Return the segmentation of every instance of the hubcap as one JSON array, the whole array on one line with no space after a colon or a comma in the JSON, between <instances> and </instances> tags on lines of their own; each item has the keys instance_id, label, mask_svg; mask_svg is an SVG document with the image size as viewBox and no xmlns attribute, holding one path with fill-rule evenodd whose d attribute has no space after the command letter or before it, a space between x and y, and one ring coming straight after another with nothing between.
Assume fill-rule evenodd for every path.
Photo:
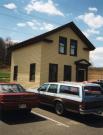
<instances>
[{"instance_id":1,"label":"hubcap","mask_svg":"<svg viewBox=\"0 0 103 135\"><path fill-rule=\"evenodd\" d=\"M62 114L63 112L63 105L61 103L57 103L56 106L56 110L57 114Z\"/></svg>"}]
</instances>

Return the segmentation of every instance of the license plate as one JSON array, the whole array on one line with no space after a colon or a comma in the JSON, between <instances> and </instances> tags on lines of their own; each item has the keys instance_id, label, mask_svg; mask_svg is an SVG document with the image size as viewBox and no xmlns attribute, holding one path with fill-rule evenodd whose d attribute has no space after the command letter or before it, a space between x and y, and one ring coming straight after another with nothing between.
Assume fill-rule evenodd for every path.
<instances>
[{"instance_id":1,"label":"license plate","mask_svg":"<svg viewBox=\"0 0 103 135\"><path fill-rule=\"evenodd\" d=\"M21 104L20 103L19 108L23 109L21 108L26 108L26 104Z\"/></svg>"}]
</instances>

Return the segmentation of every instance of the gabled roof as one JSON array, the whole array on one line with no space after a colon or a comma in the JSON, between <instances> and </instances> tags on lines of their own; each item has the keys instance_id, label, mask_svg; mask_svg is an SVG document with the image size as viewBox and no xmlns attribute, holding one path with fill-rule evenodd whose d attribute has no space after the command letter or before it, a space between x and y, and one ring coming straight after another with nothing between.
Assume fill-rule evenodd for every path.
<instances>
[{"instance_id":1,"label":"gabled roof","mask_svg":"<svg viewBox=\"0 0 103 135\"><path fill-rule=\"evenodd\" d=\"M71 22L69 23L68 23L59 27L55 29L40 35L32 38L19 43L11 47L12 50L15 50L29 45L35 43L42 41L48 36L53 34L67 27L70 27L79 37L87 46L89 49L89 50L93 50L96 48L94 46L86 37L74 23L75 22Z\"/></svg>"},{"instance_id":2,"label":"gabled roof","mask_svg":"<svg viewBox=\"0 0 103 135\"><path fill-rule=\"evenodd\" d=\"M76 66L77 65L82 64L89 66L92 64L88 61L84 59L82 59L80 60L75 61Z\"/></svg>"}]
</instances>

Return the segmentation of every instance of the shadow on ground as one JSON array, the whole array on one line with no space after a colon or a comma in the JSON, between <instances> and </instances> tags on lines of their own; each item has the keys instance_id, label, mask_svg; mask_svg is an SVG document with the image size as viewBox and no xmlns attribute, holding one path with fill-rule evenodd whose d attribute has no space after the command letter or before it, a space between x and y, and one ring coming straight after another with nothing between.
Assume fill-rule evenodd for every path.
<instances>
[{"instance_id":1,"label":"shadow on ground","mask_svg":"<svg viewBox=\"0 0 103 135\"><path fill-rule=\"evenodd\" d=\"M46 119L43 118L32 113L30 113L27 115L24 114L19 112L5 112L1 114L0 115L0 120L6 123L7 124L11 125L20 124L28 123L35 122L45 121Z\"/></svg>"},{"instance_id":2,"label":"shadow on ground","mask_svg":"<svg viewBox=\"0 0 103 135\"><path fill-rule=\"evenodd\" d=\"M103 128L103 116L96 115L90 114L92 115L82 115L74 113L69 112L65 112L63 116L59 116L62 117L64 117L69 119L72 120L79 122L92 127L99 128ZM41 105L40 104L40 108L51 112L54 113L55 113L53 108Z\"/></svg>"}]
</instances>

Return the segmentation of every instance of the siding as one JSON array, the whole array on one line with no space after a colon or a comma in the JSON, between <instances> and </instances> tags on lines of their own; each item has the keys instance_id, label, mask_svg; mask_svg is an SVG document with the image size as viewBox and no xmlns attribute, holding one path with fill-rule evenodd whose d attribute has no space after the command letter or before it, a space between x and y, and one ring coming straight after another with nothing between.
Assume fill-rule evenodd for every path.
<instances>
[{"instance_id":1,"label":"siding","mask_svg":"<svg viewBox=\"0 0 103 135\"><path fill-rule=\"evenodd\" d=\"M88 80L103 80L103 68L89 68L88 76Z\"/></svg>"},{"instance_id":2,"label":"siding","mask_svg":"<svg viewBox=\"0 0 103 135\"><path fill-rule=\"evenodd\" d=\"M49 63L58 64L58 81L62 81L63 80L64 72L64 65L71 65L72 67L72 81L75 81L76 79L76 64L75 66L74 62L81 59L85 59L89 61L89 51L86 51L82 49L87 47L77 35L69 28L65 28L65 29L58 32L48 37L49 39L53 40L53 43L40 42L35 44L36 45L32 45L22 48L18 49L12 52L11 69L11 81L13 81L13 69L14 65L18 65L18 82L22 84L26 87L37 87L43 83L48 81L49 71ZM59 36L67 37L67 55L59 54L58 51L59 40ZM74 39L78 41L78 55L77 57L73 56L70 56L70 39ZM36 63L35 82L29 82L29 72L30 64L32 63Z\"/></svg>"},{"instance_id":3,"label":"siding","mask_svg":"<svg viewBox=\"0 0 103 135\"><path fill-rule=\"evenodd\" d=\"M58 65L58 81L62 81L63 79L64 64L65 65L71 65L72 67L72 81L75 81L76 79L76 64L75 66L74 62L81 59L85 59L89 61L89 51L86 51L82 49L87 47L86 46L82 40L69 28L67 28L54 34L48 37L48 38L53 40L53 43L48 43L50 44L44 43L42 46L42 62L41 66L42 64L41 73L41 82L40 82L41 84L48 81L49 69L49 63L59 64ZM67 37L67 55L59 54L58 51L59 40L59 36L62 36ZM77 57L73 56L70 56L70 39L74 39L78 41L78 53L77 51L78 56Z\"/></svg>"},{"instance_id":4,"label":"siding","mask_svg":"<svg viewBox=\"0 0 103 135\"><path fill-rule=\"evenodd\" d=\"M12 59L11 63L12 61L11 66L12 64L11 69L11 81L13 81L13 69L14 65L18 65L18 82L22 84L26 87L34 87L34 86L36 87L40 85L40 75L41 59L41 46L42 42L40 43L35 45L31 45L27 47L22 48L17 50L12 53ZM35 81L36 82L29 82L29 78L30 64L32 63L36 63Z\"/></svg>"}]
</instances>

